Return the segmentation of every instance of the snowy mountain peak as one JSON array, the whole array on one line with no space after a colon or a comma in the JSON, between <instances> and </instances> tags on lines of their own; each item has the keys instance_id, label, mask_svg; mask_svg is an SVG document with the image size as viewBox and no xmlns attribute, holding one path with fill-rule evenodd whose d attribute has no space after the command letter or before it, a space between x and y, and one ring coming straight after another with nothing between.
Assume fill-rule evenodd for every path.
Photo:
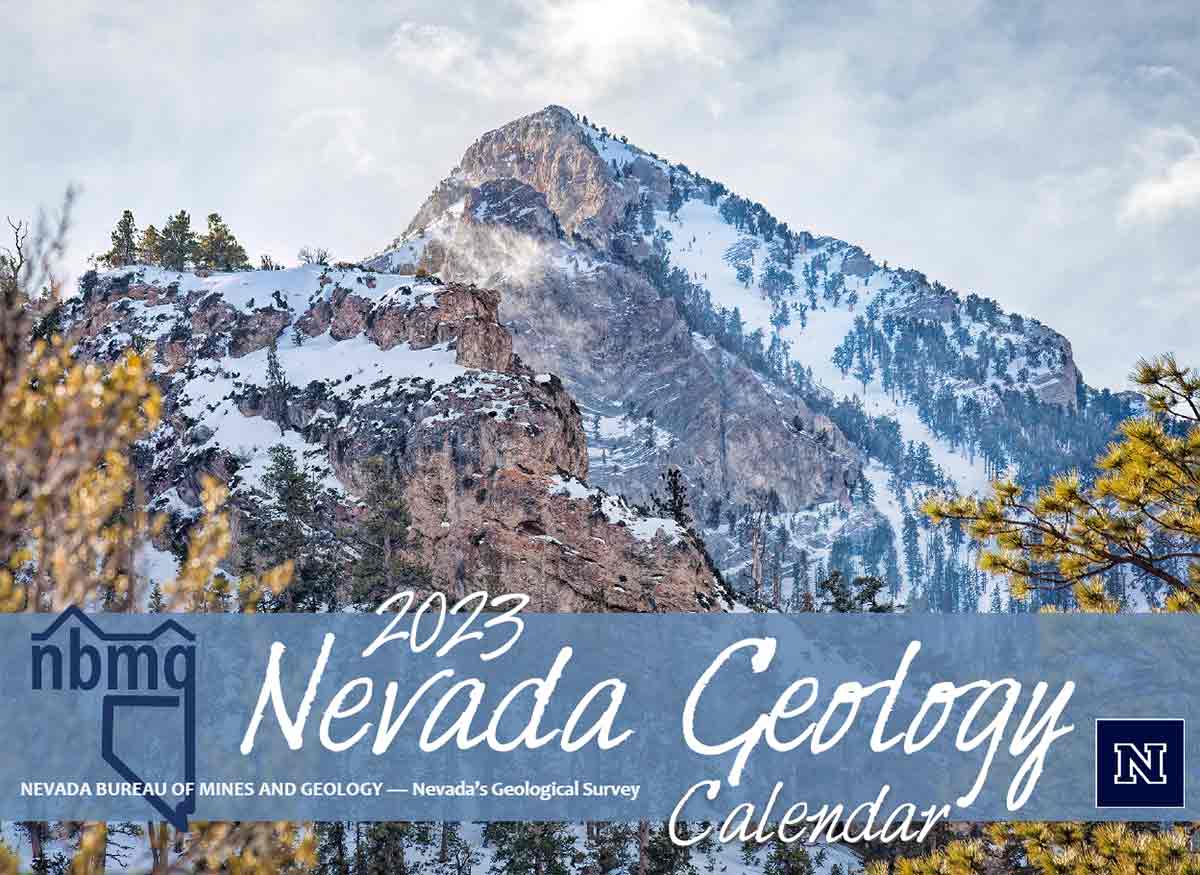
<instances>
[{"instance_id":1,"label":"snowy mountain peak","mask_svg":"<svg viewBox=\"0 0 1200 875\"><path fill-rule=\"evenodd\" d=\"M501 319L514 329L514 347L524 360L562 375L590 423L591 477L616 491L644 497L667 465L682 468L710 544L724 567L757 597L779 601L800 587L799 557L829 563L849 573L885 573L895 593L904 579L935 609L973 608L993 585L972 568L961 539L949 546L914 510L926 490L979 491L995 476L1010 472L1035 485L1065 467L1088 465L1128 407L1128 400L1084 385L1065 337L1033 319L1007 313L992 299L953 291L916 270L882 264L859 245L791 227L756 202L679 163L673 163L562 107L552 106L480 136L428 198L402 237L369 264L381 270L424 271L502 289ZM769 582L790 575L791 586ZM936 580L921 580L934 567Z\"/></svg>"}]
</instances>

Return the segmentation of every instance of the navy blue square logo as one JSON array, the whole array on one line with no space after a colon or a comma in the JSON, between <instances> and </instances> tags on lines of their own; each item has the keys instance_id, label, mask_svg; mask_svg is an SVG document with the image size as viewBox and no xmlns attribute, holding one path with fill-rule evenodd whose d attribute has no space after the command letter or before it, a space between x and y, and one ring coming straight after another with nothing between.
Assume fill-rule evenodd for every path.
<instances>
[{"instance_id":1,"label":"navy blue square logo","mask_svg":"<svg viewBox=\"0 0 1200 875\"><path fill-rule=\"evenodd\" d=\"M1183 719L1096 719L1096 807L1185 807L1185 724Z\"/></svg>"}]
</instances>

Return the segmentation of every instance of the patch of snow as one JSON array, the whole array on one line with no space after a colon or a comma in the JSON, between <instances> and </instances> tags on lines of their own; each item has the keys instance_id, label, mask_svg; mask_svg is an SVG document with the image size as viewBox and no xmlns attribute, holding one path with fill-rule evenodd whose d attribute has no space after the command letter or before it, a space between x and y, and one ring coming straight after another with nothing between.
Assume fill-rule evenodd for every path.
<instances>
[{"instance_id":1,"label":"patch of snow","mask_svg":"<svg viewBox=\"0 0 1200 875\"><path fill-rule=\"evenodd\" d=\"M611 524L625 526L638 540L651 541L661 535L673 544L685 535L682 527L673 520L644 514L629 505L622 497L607 494L602 490L588 486L575 478L556 475L550 479L550 493L566 496L574 500L598 501L600 511Z\"/></svg>"}]
</instances>

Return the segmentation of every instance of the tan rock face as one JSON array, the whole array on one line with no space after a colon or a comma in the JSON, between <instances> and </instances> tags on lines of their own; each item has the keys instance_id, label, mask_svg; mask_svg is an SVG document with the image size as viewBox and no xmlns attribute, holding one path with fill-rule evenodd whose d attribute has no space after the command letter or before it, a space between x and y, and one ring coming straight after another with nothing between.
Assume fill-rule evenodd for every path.
<instances>
[{"instance_id":1,"label":"tan rock face","mask_svg":"<svg viewBox=\"0 0 1200 875\"><path fill-rule=\"evenodd\" d=\"M292 318L290 314L283 310L268 307L256 310L251 314L239 313L236 324L231 333L229 345L229 354L236 358L267 347L287 327L291 324Z\"/></svg>"},{"instance_id":2,"label":"tan rock face","mask_svg":"<svg viewBox=\"0 0 1200 875\"><path fill-rule=\"evenodd\" d=\"M494 187L519 181L541 195L554 221L568 237L576 235L598 247L606 247L608 230L622 216L627 205L638 198L637 180L615 180L606 162L588 142L568 110L555 105L483 135L465 153L454 175L441 184L413 219L405 233L411 235L428 228L447 208L466 197L471 209L464 214L469 219L481 199L472 191L483 188L483 198L493 204L502 202Z\"/></svg>"},{"instance_id":3,"label":"tan rock face","mask_svg":"<svg viewBox=\"0 0 1200 875\"><path fill-rule=\"evenodd\" d=\"M723 596L699 541L668 520L653 520L622 501L587 487L587 444L579 409L558 377L536 373L513 356L511 335L498 322L499 294L474 286L433 281L399 284L391 277L341 274L281 293L278 307L239 307L204 289L221 278L185 280L183 292L113 282L72 314L84 355L113 355L113 338L134 334L154 338L166 403L164 420L139 457L151 496L170 494L186 505L197 504L201 474L236 484L253 461L246 446L224 446L221 435L238 432L236 423L271 415L317 472L327 472L346 492L339 515L352 520L370 459L388 459L401 482L416 534L411 558L431 567L436 582L455 595L482 589L529 593L535 610L718 610ZM282 413L271 412L265 384L249 363L292 325L312 343L331 344L318 361L328 361L331 378L299 386ZM395 348L452 351L457 375L430 380L421 373L389 375L364 389L340 392L337 386L358 366L339 360L339 343L361 349L364 339L384 355ZM200 405L195 398L215 382L233 389ZM121 304L128 300L158 302L156 312Z\"/></svg>"},{"instance_id":4,"label":"tan rock face","mask_svg":"<svg viewBox=\"0 0 1200 875\"><path fill-rule=\"evenodd\" d=\"M647 540L634 535L627 526L614 525L587 500L550 494L547 477L513 466L499 468L489 475L470 475L464 483L459 471L444 459L432 454L413 478L406 494L429 558L438 577L454 580L461 591L489 588L491 581L503 582L504 589L530 594L532 611L692 611L714 606L709 571L700 552L686 539L673 539L662 530Z\"/></svg>"},{"instance_id":5,"label":"tan rock face","mask_svg":"<svg viewBox=\"0 0 1200 875\"><path fill-rule=\"evenodd\" d=\"M458 362L464 366L506 372L512 365L512 337L497 323L498 293L490 290L450 285L438 288L436 292L398 292L395 305L378 305L374 300L358 295L343 287L335 288L329 301L317 305L299 321L304 331L312 336L327 329L335 339L344 340L365 333L377 347L385 351L405 342L416 350L442 343L454 343L458 352Z\"/></svg>"},{"instance_id":6,"label":"tan rock face","mask_svg":"<svg viewBox=\"0 0 1200 875\"><path fill-rule=\"evenodd\" d=\"M1064 364L1051 379L1038 385L1035 389L1038 398L1044 402L1056 404L1075 409L1078 402L1078 391L1082 378L1073 358L1073 352L1070 342L1064 337L1045 328L1049 344L1056 348Z\"/></svg>"},{"instance_id":7,"label":"tan rock face","mask_svg":"<svg viewBox=\"0 0 1200 875\"><path fill-rule=\"evenodd\" d=\"M484 135L468 149L459 165L465 182L475 187L500 177L510 177L525 183L545 196L548 204L568 234L575 233L590 239L605 231L618 217L631 196L628 190L614 181L606 163L585 140L568 110L552 106L541 112L524 118Z\"/></svg>"},{"instance_id":8,"label":"tan rock face","mask_svg":"<svg viewBox=\"0 0 1200 875\"><path fill-rule=\"evenodd\" d=\"M844 501L861 468L861 457L831 421L814 413L801 399L756 374L738 360L691 333L673 301L662 298L640 273L610 259L587 264L586 255L504 225L482 225L464 216L459 220L439 225L438 236L427 239L428 268L451 280L501 287L499 319L512 330L514 350L532 369L560 374L573 396L590 409L624 410L632 403L653 413L656 426L671 435L651 448L637 447L638 462L592 473L598 485L640 501L648 497L662 469L680 466L691 485L696 506L711 499L742 501L756 492L775 490L787 509L796 510L829 501ZM431 201L445 196L440 188Z\"/></svg>"}]
</instances>

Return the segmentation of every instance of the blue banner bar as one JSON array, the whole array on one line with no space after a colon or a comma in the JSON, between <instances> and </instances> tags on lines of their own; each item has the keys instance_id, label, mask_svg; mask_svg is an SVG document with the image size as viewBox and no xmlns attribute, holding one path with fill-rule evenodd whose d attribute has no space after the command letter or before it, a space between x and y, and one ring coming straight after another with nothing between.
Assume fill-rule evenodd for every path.
<instances>
[{"instance_id":1,"label":"blue banner bar","mask_svg":"<svg viewBox=\"0 0 1200 875\"><path fill-rule=\"evenodd\" d=\"M402 820L628 820L638 818L820 825L824 817L878 830L937 820L1200 820L1200 804L1187 786L1197 777L1190 728L1200 661L1192 646L1196 620L1184 616L682 615L534 615L477 612L478 600L449 615L437 605L390 615L26 615L3 616L0 643L3 730L12 748L29 754L0 760L0 817L8 819L281 819Z\"/></svg>"}]
</instances>

